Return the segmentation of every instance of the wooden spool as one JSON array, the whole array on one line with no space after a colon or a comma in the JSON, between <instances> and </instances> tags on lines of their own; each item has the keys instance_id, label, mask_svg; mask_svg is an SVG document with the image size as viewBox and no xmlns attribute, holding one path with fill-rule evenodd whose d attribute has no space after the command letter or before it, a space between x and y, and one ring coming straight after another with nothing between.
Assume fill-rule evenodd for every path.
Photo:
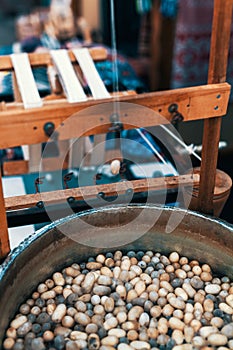
<instances>
[{"instance_id":1,"label":"wooden spool","mask_svg":"<svg viewBox=\"0 0 233 350\"><path fill-rule=\"evenodd\" d=\"M229 175L222 171L218 169L216 170L215 183L213 198L213 212L214 216L219 217L230 194L230 193L232 186L232 180ZM188 194L188 199L191 200L189 207L189 209L194 210L196 211L198 207L199 185L198 186L194 186L192 193L188 190L188 188L185 189L186 194ZM193 169L193 173L199 175L200 175L200 167L197 167Z\"/></svg>"}]
</instances>

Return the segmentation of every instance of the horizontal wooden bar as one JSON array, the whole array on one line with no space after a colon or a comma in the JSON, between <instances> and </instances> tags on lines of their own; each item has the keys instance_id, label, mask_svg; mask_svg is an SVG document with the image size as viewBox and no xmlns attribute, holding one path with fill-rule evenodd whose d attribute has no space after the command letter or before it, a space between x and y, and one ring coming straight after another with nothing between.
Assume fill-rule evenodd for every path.
<instances>
[{"instance_id":1,"label":"horizontal wooden bar","mask_svg":"<svg viewBox=\"0 0 233 350\"><path fill-rule=\"evenodd\" d=\"M37 67L46 66L52 63L52 59L50 54L49 51L48 52L38 53L34 53L28 54L30 63L33 68ZM106 60L107 58L107 51L105 48L101 47L94 47L89 49L89 51L93 60L96 61ZM8 55L3 55L5 56L0 56L0 71L4 71L13 70L13 66L12 64L11 57ZM76 62L76 58L71 50L68 51L71 62Z\"/></svg>"},{"instance_id":2,"label":"horizontal wooden bar","mask_svg":"<svg viewBox=\"0 0 233 350\"><path fill-rule=\"evenodd\" d=\"M86 102L74 103L69 103L63 99L46 101L43 107L24 110L22 103L3 104L0 113L0 127L1 133L0 148L14 147L23 144L33 144L46 142L48 139L44 132L44 125L48 122L53 122L58 131L60 140L109 132L109 128L112 124L110 118L117 111L125 129L148 127L167 123L172 121L172 116L168 109L171 104L176 103L178 107L178 111L183 115L184 121L203 119L226 115L230 92L230 85L226 83L207 85L165 91L148 93L135 95L122 95L111 100L107 99L103 100L98 100L90 99ZM118 105L115 103L122 102Z\"/></svg>"},{"instance_id":3,"label":"horizontal wooden bar","mask_svg":"<svg viewBox=\"0 0 233 350\"><path fill-rule=\"evenodd\" d=\"M69 197L73 197L77 200L81 200L94 199L100 193L104 193L106 197L108 197L125 194L127 190L131 189L134 193L167 189L174 189L180 186L188 186L193 185L197 186L199 182L199 174L194 174L192 175L186 175L169 177L159 178L152 178L107 184L99 185L87 186L76 188L41 193L18 196L5 198L5 207L7 211L12 210L17 210L36 206L38 202L43 201L44 205L48 205L66 201Z\"/></svg>"},{"instance_id":4,"label":"horizontal wooden bar","mask_svg":"<svg viewBox=\"0 0 233 350\"><path fill-rule=\"evenodd\" d=\"M2 167L3 169L3 175L6 176L20 175L29 173L29 161L27 160L13 160L15 161L10 161L4 162ZM53 171L61 168L63 169L67 169L68 167L67 157L52 157L50 158L43 158L43 171Z\"/></svg>"},{"instance_id":5,"label":"horizontal wooden bar","mask_svg":"<svg viewBox=\"0 0 233 350\"><path fill-rule=\"evenodd\" d=\"M27 160L15 160L13 161L9 161L3 162L2 169L3 167L3 176L7 176L20 175L27 173L28 173L29 169L28 162Z\"/></svg>"}]
</instances>

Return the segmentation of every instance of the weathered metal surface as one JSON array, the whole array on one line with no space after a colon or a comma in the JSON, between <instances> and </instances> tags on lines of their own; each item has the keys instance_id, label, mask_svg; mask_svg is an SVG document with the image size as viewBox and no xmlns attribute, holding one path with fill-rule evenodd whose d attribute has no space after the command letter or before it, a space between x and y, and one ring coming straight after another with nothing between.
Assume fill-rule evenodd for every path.
<instances>
[{"instance_id":1,"label":"weathered metal surface","mask_svg":"<svg viewBox=\"0 0 233 350\"><path fill-rule=\"evenodd\" d=\"M123 251L134 250L152 250L159 251L165 254L175 250L185 256L209 263L216 272L224 273L233 279L233 227L219 220L196 213L173 208L163 208L155 206L141 205L133 205L131 206L116 206L101 208L80 213L60 220L38 231L27 239L16 249L12 252L0 267L0 348L5 329L19 306L30 294L39 283L51 275L55 270L59 270L74 261L80 262L90 256L94 256L100 252L113 251L120 247ZM107 247L106 238L118 243L121 236L125 243L127 239L131 243L118 247L96 248L75 242L61 232L77 233L85 239L91 245L95 245L96 239ZM171 233L166 233L166 227L169 219L173 214L184 217L178 227ZM134 241L133 236L134 232L140 232L140 230L145 233ZM144 221L139 222L135 219L144 210ZM90 225L82 225L83 221Z\"/></svg>"}]
</instances>

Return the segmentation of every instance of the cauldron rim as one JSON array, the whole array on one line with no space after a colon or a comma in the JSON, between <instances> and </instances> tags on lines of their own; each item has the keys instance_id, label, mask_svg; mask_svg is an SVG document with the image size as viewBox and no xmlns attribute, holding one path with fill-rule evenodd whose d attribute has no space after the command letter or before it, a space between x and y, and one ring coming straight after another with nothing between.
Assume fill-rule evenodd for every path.
<instances>
[{"instance_id":1,"label":"cauldron rim","mask_svg":"<svg viewBox=\"0 0 233 350\"><path fill-rule=\"evenodd\" d=\"M74 262L79 262L100 253L105 253L116 248L92 248L91 246L74 242L69 236L62 233L63 229L70 228L76 224L76 218L83 218L83 222L94 223L97 228L96 233L100 238L104 237L102 228L124 225L125 219L130 223L132 219L145 208L145 219L152 217L157 214L162 214L152 227L148 225L146 220L141 223L143 228L148 228L142 236L129 244L119 247L123 252L127 250L152 250L166 254L175 250L182 256L186 256L191 259L196 259L203 263L207 263L219 272L233 279L233 226L219 219L198 213L177 208L160 206L153 204L132 204L128 205L113 205L85 211L59 219L37 231L25 240L9 254L2 266L0 266L0 306L2 306L0 324L0 349L6 328L19 306L33 291L40 281L50 277L55 269L59 271ZM171 234L167 233L165 229L171 216L174 212L184 218ZM83 233L93 234L89 230L84 228ZM136 223L132 223L132 228L136 227ZM58 229L61 224L61 230Z\"/></svg>"},{"instance_id":2,"label":"cauldron rim","mask_svg":"<svg viewBox=\"0 0 233 350\"><path fill-rule=\"evenodd\" d=\"M125 205L123 204L114 205L110 205L93 209L85 210L81 212L77 213L58 219L36 231L27 237L16 247L11 251L3 262L0 266L0 282L9 268L10 269L15 260L19 254L23 253L31 244L37 240L47 232L53 229L78 217L82 218L83 217L88 216L99 213L107 212L115 210L121 210L124 208L153 209L163 211L168 211L172 213L174 211L183 214L184 216L188 214L193 217L206 220L210 223L216 224L233 232L233 225L221 219L198 212L176 207L168 206L164 206L156 204L140 204L137 203Z\"/></svg>"}]
</instances>

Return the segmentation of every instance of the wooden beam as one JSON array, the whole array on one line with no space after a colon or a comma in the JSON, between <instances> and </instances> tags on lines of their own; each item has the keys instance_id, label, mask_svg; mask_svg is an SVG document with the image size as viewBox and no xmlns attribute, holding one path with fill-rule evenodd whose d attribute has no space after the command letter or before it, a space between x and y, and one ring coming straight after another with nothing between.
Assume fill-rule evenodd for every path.
<instances>
[{"instance_id":1,"label":"wooden beam","mask_svg":"<svg viewBox=\"0 0 233 350\"><path fill-rule=\"evenodd\" d=\"M0 173L0 259L4 258L10 251L10 246L9 242L8 229L6 214L5 203L3 193L2 183L2 179L1 170Z\"/></svg>"},{"instance_id":2,"label":"wooden beam","mask_svg":"<svg viewBox=\"0 0 233 350\"><path fill-rule=\"evenodd\" d=\"M229 46L231 30L233 1L231 0L214 0L214 8L212 32L208 79L208 84L223 83L226 79ZM198 204L198 210L208 214L213 214L213 200L218 153L218 146L220 137L221 123L221 118L219 117L204 120L203 144L200 180L200 186Z\"/></svg>"},{"instance_id":3,"label":"wooden beam","mask_svg":"<svg viewBox=\"0 0 233 350\"><path fill-rule=\"evenodd\" d=\"M152 191L174 189L178 187L191 186L189 185L197 186L199 182L199 174L193 174L191 175L186 175L169 177L159 178L152 178L130 181L99 185L87 186L76 188L41 193L5 198L5 204L6 210L17 210L36 206L39 201L43 201L45 205L48 205L66 201L69 197L73 197L77 200L82 200L96 198L99 193L104 193L106 197L120 195L124 195L128 189L132 189L134 193Z\"/></svg>"},{"instance_id":4,"label":"wooden beam","mask_svg":"<svg viewBox=\"0 0 233 350\"><path fill-rule=\"evenodd\" d=\"M3 162L3 176L21 175L27 173L29 168L28 165L28 161L24 160L17 160L13 161L9 161Z\"/></svg>"},{"instance_id":5,"label":"wooden beam","mask_svg":"<svg viewBox=\"0 0 233 350\"><path fill-rule=\"evenodd\" d=\"M71 1L71 7L73 11L75 18L82 16L82 1L72 0Z\"/></svg>"},{"instance_id":6,"label":"wooden beam","mask_svg":"<svg viewBox=\"0 0 233 350\"><path fill-rule=\"evenodd\" d=\"M53 122L59 133L59 140L73 138L101 133L107 133L111 124L110 117L115 111L115 104L109 99L99 100L101 101L91 99L86 102L74 103L67 103L65 99L46 101L42 108L33 108L33 110L23 109L22 104L7 104L0 113L0 127L1 133L0 144L0 148L5 148L17 146L21 144L32 144L46 142L47 138L43 129L46 122ZM226 114L229 99L230 89L230 85L226 83L221 84L205 85L201 86L135 95L120 96L118 101L123 103L120 107L121 112L119 116L120 120L124 125L124 129L129 129L141 127L149 127L172 121L172 116L168 109L171 104L176 103L179 111L183 116L185 121L209 118Z\"/></svg>"},{"instance_id":7,"label":"wooden beam","mask_svg":"<svg viewBox=\"0 0 233 350\"><path fill-rule=\"evenodd\" d=\"M166 18L161 14L160 7L160 2L156 0L153 0L153 6L150 14L151 18L150 48L150 72L149 76L150 86L151 91L170 89L171 74L172 70L173 52L174 41L175 37L176 18Z\"/></svg>"},{"instance_id":8,"label":"wooden beam","mask_svg":"<svg viewBox=\"0 0 233 350\"><path fill-rule=\"evenodd\" d=\"M29 60L32 67L33 68L44 66L47 66L52 63L52 59L50 53L48 52L44 52L42 53L32 53L27 56L29 56ZM93 60L95 61L99 61L106 60L107 58L107 51L105 48L101 47L97 47L95 48L90 48L89 51ZM11 59L9 55L3 55L5 56L0 56L0 71L14 70L13 69L13 67ZM71 62L74 63L76 62L76 58L71 50L68 51L68 52Z\"/></svg>"},{"instance_id":9,"label":"wooden beam","mask_svg":"<svg viewBox=\"0 0 233 350\"><path fill-rule=\"evenodd\" d=\"M159 89L158 88L161 76L159 68L160 68L161 56L162 56L161 49L161 42L162 20L162 15L160 11L160 4L157 0L153 0L153 4L152 9L150 15L150 23L151 27L150 40L150 70L149 79L150 87L151 91L155 91Z\"/></svg>"}]
</instances>

